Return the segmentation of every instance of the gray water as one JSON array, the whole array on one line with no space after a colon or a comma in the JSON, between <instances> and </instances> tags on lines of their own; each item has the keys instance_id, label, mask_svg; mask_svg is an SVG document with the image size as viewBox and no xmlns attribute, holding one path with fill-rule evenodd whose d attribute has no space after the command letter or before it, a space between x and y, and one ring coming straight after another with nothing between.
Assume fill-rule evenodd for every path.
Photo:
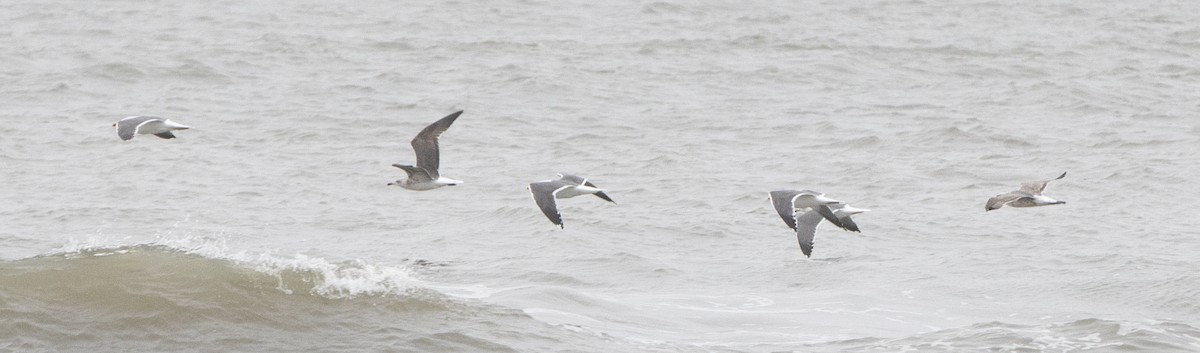
<instances>
[{"instance_id":1,"label":"gray water","mask_svg":"<svg viewBox=\"0 0 1200 353\"><path fill-rule=\"evenodd\" d=\"M3 2L0 10L0 311L0 351L94 351L705 352L999 351L1004 352L1184 352L1200 350L1200 248L1196 175L1200 168L1200 3L1185 1L857 2L581 1L397 2L99 2L54 0ZM814 189L872 211L857 217L861 235L821 224L812 258L806 258L767 201L767 190ZM408 141L424 126L459 108L467 111L442 137L442 174L466 183L422 193L385 186L404 174L389 164L414 162ZM555 228L535 207L524 185L573 172L608 190L616 206L588 196L559 201L566 229ZM110 124L128 115L159 115L193 127L169 141L146 135L120 142ZM986 198L1065 173L1045 191L1067 205L983 211Z\"/></svg>"}]
</instances>

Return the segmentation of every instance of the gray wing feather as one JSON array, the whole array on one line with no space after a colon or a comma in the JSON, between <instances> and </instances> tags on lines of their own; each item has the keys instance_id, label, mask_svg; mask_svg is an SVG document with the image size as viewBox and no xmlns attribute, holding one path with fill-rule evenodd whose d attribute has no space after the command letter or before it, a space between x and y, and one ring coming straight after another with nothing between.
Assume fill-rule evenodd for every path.
<instances>
[{"instance_id":1,"label":"gray wing feather","mask_svg":"<svg viewBox=\"0 0 1200 353\"><path fill-rule=\"evenodd\" d=\"M594 195L606 201L616 204L616 202L609 197L605 192L601 191L598 192L594 194ZM585 179L583 183L584 186L586 186L599 189L599 187Z\"/></svg>"},{"instance_id":2,"label":"gray wing feather","mask_svg":"<svg viewBox=\"0 0 1200 353\"><path fill-rule=\"evenodd\" d=\"M1024 191L1015 191L1004 194L996 195L988 200L985 206L985 211L988 211L1000 208L1004 205L1020 198L1030 196L1030 194Z\"/></svg>"},{"instance_id":3,"label":"gray wing feather","mask_svg":"<svg viewBox=\"0 0 1200 353\"><path fill-rule=\"evenodd\" d=\"M1020 197L1013 201L1008 204L1014 207L1033 207L1038 206L1037 202L1033 198L1029 197Z\"/></svg>"},{"instance_id":4,"label":"gray wing feather","mask_svg":"<svg viewBox=\"0 0 1200 353\"><path fill-rule=\"evenodd\" d=\"M796 229L796 218L793 200L795 196L799 194L799 192L794 190L777 190L769 192L769 197L774 207L779 215L788 226L792 229Z\"/></svg>"},{"instance_id":5,"label":"gray wing feather","mask_svg":"<svg viewBox=\"0 0 1200 353\"><path fill-rule=\"evenodd\" d=\"M569 186L556 181L546 181L544 182L537 182L529 184L529 188L532 196L535 202L542 212L553 224L557 225L561 228L564 228L561 216L557 209L555 194L559 191Z\"/></svg>"},{"instance_id":6,"label":"gray wing feather","mask_svg":"<svg viewBox=\"0 0 1200 353\"><path fill-rule=\"evenodd\" d=\"M119 137L123 140L129 140L133 138L138 131L138 127L147 122L160 119L161 118L146 116L132 116L119 120L116 124L116 131Z\"/></svg>"},{"instance_id":7,"label":"gray wing feather","mask_svg":"<svg viewBox=\"0 0 1200 353\"><path fill-rule=\"evenodd\" d=\"M416 166L427 171L430 177L436 179L439 175L439 168L440 160L438 139L441 134L445 132L464 111L458 111L447 116L427 126L410 141L416 155Z\"/></svg>"},{"instance_id":8,"label":"gray wing feather","mask_svg":"<svg viewBox=\"0 0 1200 353\"><path fill-rule=\"evenodd\" d=\"M862 233L856 223L852 220L850 216L846 216L841 218L840 219L843 229L850 231Z\"/></svg>"},{"instance_id":9,"label":"gray wing feather","mask_svg":"<svg viewBox=\"0 0 1200 353\"><path fill-rule=\"evenodd\" d=\"M594 195L606 201L616 204L616 202L612 199L605 193L601 191L594 194ZM590 185L587 186L595 187L596 186Z\"/></svg>"},{"instance_id":10,"label":"gray wing feather","mask_svg":"<svg viewBox=\"0 0 1200 353\"><path fill-rule=\"evenodd\" d=\"M836 226L840 228L846 229L846 225L844 225L842 221L834 212L828 205L821 205L817 206L815 210L825 219L829 221Z\"/></svg>"},{"instance_id":11,"label":"gray wing feather","mask_svg":"<svg viewBox=\"0 0 1200 353\"><path fill-rule=\"evenodd\" d=\"M425 170L419 167L408 165L396 164L392 165L403 170L407 173L409 179L415 182L427 182L433 180L432 176Z\"/></svg>"},{"instance_id":12,"label":"gray wing feather","mask_svg":"<svg viewBox=\"0 0 1200 353\"><path fill-rule=\"evenodd\" d=\"M1049 181L1058 180L1064 178L1067 172L1065 172L1056 178L1048 180L1036 181L1023 183L1020 190L1021 191L1027 192L1033 195L1040 195L1044 190L1047 185Z\"/></svg>"},{"instance_id":13,"label":"gray wing feather","mask_svg":"<svg viewBox=\"0 0 1200 353\"><path fill-rule=\"evenodd\" d=\"M796 217L797 227L795 227L797 239L803 253L806 257L810 257L813 249L816 228L824 217L818 213L820 212L813 210Z\"/></svg>"}]
</instances>

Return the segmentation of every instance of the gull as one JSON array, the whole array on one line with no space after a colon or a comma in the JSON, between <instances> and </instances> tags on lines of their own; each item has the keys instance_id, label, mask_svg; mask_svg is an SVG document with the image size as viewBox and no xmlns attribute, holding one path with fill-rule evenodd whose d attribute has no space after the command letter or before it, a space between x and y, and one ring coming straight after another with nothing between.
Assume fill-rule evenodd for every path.
<instances>
[{"instance_id":1,"label":"gull","mask_svg":"<svg viewBox=\"0 0 1200 353\"><path fill-rule=\"evenodd\" d=\"M164 139L172 139L176 137L171 131L176 130L185 130L191 127L176 123L168 119L148 116L130 116L120 120L112 125L121 139L127 141L133 138L137 134L152 134Z\"/></svg>"},{"instance_id":2,"label":"gull","mask_svg":"<svg viewBox=\"0 0 1200 353\"><path fill-rule=\"evenodd\" d=\"M840 202L839 201L825 197L823 193L809 190L797 191L798 190L783 189L769 192L769 199L772 203L778 214L789 227L794 230L797 228L796 213L809 208L813 208L826 219L835 224L841 226L840 221L834 213L830 209L817 207L823 205Z\"/></svg>"},{"instance_id":3,"label":"gull","mask_svg":"<svg viewBox=\"0 0 1200 353\"><path fill-rule=\"evenodd\" d=\"M831 212L838 221L832 223L848 231L861 232L856 224L851 218L853 215L869 211L868 209L856 208L844 203L838 202L836 203L816 206L814 210L809 211L796 217L797 228L795 228L797 239L803 253L807 257L811 257L816 228L821 221L826 219L825 212Z\"/></svg>"},{"instance_id":4,"label":"gull","mask_svg":"<svg viewBox=\"0 0 1200 353\"><path fill-rule=\"evenodd\" d=\"M407 174L407 179L400 179L388 184L399 186L406 189L422 191L435 189L448 185L456 185L464 182L440 176L439 171L439 150L438 137L447 130L463 111L457 111L427 126L412 139L411 144L416 156L416 165L393 164L393 166L404 170Z\"/></svg>"},{"instance_id":5,"label":"gull","mask_svg":"<svg viewBox=\"0 0 1200 353\"><path fill-rule=\"evenodd\" d=\"M548 219L554 224L564 229L561 216L557 208L556 198L568 198L588 194L593 194L606 201L616 203L604 191L593 184L585 178L569 174L559 173L560 180L548 180L531 183L528 187L535 202Z\"/></svg>"},{"instance_id":6,"label":"gull","mask_svg":"<svg viewBox=\"0 0 1200 353\"><path fill-rule=\"evenodd\" d=\"M1059 201L1041 194L1046 187L1048 182L1061 179L1065 177L1066 171L1058 177L1048 180L1024 182L1019 190L994 196L988 200L985 206L985 212L1001 208L1002 206L1007 205L1014 207L1031 207L1060 204L1065 204L1065 201Z\"/></svg>"}]
</instances>

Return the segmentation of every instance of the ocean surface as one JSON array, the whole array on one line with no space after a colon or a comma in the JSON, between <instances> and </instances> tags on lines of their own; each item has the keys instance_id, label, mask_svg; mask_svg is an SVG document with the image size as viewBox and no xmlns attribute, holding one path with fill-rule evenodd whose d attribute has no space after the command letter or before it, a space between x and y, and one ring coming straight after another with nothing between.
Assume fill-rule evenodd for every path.
<instances>
[{"instance_id":1,"label":"ocean surface","mask_svg":"<svg viewBox=\"0 0 1200 353\"><path fill-rule=\"evenodd\" d=\"M13 0L0 3L0 301L0 351L351 352L1197 352L1200 343L1200 1L549 1L143 1ZM784 188L817 190L871 211L856 217L861 235L821 224L809 259L767 201L767 191ZM385 185L404 175L389 164L414 162L409 140L426 125L459 109L466 111L441 138L441 174L466 183L421 193ZM557 229L537 210L525 186L560 172L577 173L606 189L617 205L589 196L559 200L566 229ZM983 212L987 198L1066 172L1045 191L1066 205ZM169 141L145 135L121 142L110 125L127 115L159 115L193 127Z\"/></svg>"}]
</instances>

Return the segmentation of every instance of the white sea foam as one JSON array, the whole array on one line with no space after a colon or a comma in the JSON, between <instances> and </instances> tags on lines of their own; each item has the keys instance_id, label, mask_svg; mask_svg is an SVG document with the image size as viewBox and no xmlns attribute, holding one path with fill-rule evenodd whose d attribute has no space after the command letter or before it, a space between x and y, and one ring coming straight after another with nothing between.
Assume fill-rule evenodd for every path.
<instances>
[{"instance_id":1,"label":"white sea foam","mask_svg":"<svg viewBox=\"0 0 1200 353\"><path fill-rule=\"evenodd\" d=\"M127 244L128 237L118 238L103 236L93 236L80 240L74 239L42 256L107 256L151 249L162 249L224 261L276 277L279 281L278 290L292 295L294 290L285 281L291 276L297 276L300 280L311 284L311 294L334 298L348 298L365 295L403 295L420 286L421 282L408 267L401 265L385 265L373 264L357 259L339 262L332 262L324 258L301 254L281 255L274 251L257 252L242 250L232 250L228 245L228 237L223 235L209 237L179 236L168 233L151 241Z\"/></svg>"}]
</instances>

